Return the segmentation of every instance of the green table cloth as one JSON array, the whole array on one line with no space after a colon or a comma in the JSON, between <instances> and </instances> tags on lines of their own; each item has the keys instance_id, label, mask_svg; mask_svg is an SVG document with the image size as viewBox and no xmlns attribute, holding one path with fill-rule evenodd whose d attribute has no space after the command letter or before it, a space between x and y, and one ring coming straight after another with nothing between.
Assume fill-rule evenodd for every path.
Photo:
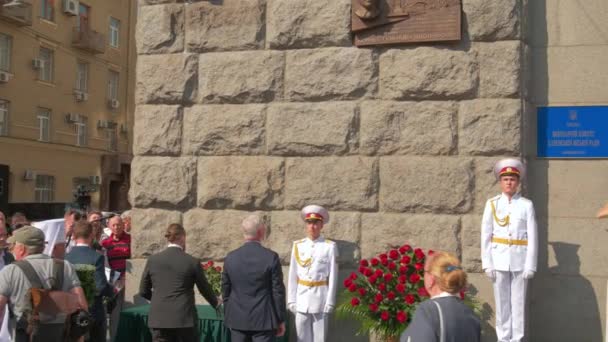
<instances>
[{"instance_id":1,"label":"green table cloth","mask_svg":"<svg viewBox=\"0 0 608 342\"><path fill-rule=\"evenodd\" d=\"M151 305L143 305L126 309L121 312L117 334L115 342L152 342L151 333L147 324L148 313ZM230 333L228 329L224 327L222 318L217 316L215 309L208 305L197 305L199 340L201 342L230 342ZM279 342L287 342L288 331L284 336L276 339Z\"/></svg>"}]
</instances>

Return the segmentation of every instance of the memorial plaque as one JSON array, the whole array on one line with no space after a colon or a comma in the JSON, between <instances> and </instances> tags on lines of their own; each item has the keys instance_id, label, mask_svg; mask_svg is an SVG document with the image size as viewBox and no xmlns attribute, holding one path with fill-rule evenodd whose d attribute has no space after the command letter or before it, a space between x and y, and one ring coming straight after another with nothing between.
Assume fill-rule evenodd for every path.
<instances>
[{"instance_id":1,"label":"memorial plaque","mask_svg":"<svg viewBox=\"0 0 608 342\"><path fill-rule=\"evenodd\" d=\"M457 41L461 39L461 0L352 0L352 30L354 34L354 45L359 46L421 42L446 41Z\"/></svg>"}]
</instances>

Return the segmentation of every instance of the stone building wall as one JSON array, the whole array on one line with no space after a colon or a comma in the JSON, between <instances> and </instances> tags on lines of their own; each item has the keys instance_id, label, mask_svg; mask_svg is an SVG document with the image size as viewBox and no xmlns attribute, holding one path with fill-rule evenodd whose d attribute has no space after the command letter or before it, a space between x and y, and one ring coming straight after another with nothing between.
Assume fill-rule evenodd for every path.
<instances>
[{"instance_id":1,"label":"stone building wall","mask_svg":"<svg viewBox=\"0 0 608 342\"><path fill-rule=\"evenodd\" d=\"M351 0L231 0L185 3L167 0L140 0L137 34L138 53L134 150L130 196L134 211L134 264L165 247L162 231L170 222L182 222L188 232L188 251L205 259L221 260L227 252L240 245L239 222L252 211L265 216L271 231L267 245L278 252L287 267L291 241L305 235L298 211L306 204L316 203L328 207L332 218L324 233L339 243L342 272L347 273L360 257L368 257L405 241L425 248L446 250L459 254L484 300L493 298L489 282L480 276L479 223L485 200L497 192L491 169L498 156L521 155L524 108L524 79L523 0L463 0L463 38L461 42L354 48L350 33ZM352 341L352 335L334 333L331 341Z\"/></svg>"}]
</instances>

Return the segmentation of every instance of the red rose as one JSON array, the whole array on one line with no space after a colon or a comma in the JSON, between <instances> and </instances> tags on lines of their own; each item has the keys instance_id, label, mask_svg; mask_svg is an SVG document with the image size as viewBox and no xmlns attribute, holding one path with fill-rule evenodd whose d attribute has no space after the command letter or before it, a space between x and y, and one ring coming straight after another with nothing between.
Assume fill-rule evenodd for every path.
<instances>
[{"instance_id":1,"label":"red rose","mask_svg":"<svg viewBox=\"0 0 608 342\"><path fill-rule=\"evenodd\" d=\"M408 317L407 313L403 312L404 311L399 311L398 313L397 311L396 319L401 323L403 323L407 321Z\"/></svg>"},{"instance_id":2,"label":"red rose","mask_svg":"<svg viewBox=\"0 0 608 342\"><path fill-rule=\"evenodd\" d=\"M358 289L357 288L356 284L351 284L348 289L350 292L354 292Z\"/></svg>"},{"instance_id":3,"label":"red rose","mask_svg":"<svg viewBox=\"0 0 608 342\"><path fill-rule=\"evenodd\" d=\"M391 250L389 253L389 257L394 260L397 260L399 257L399 252L396 250Z\"/></svg>"},{"instance_id":4,"label":"red rose","mask_svg":"<svg viewBox=\"0 0 608 342\"><path fill-rule=\"evenodd\" d=\"M398 277L399 284L400 283L405 284L407 282L407 278L406 275L402 275Z\"/></svg>"},{"instance_id":5,"label":"red rose","mask_svg":"<svg viewBox=\"0 0 608 342\"><path fill-rule=\"evenodd\" d=\"M386 273L385 275L384 273L384 278L386 282L390 282L393 278L393 277L392 273Z\"/></svg>"},{"instance_id":6,"label":"red rose","mask_svg":"<svg viewBox=\"0 0 608 342\"><path fill-rule=\"evenodd\" d=\"M396 296L394 292L392 291L390 291L389 293L388 291L387 298L390 300L394 300Z\"/></svg>"},{"instance_id":7,"label":"red rose","mask_svg":"<svg viewBox=\"0 0 608 342\"><path fill-rule=\"evenodd\" d=\"M383 266L387 266L389 262L388 263L388 259L381 259L381 263Z\"/></svg>"},{"instance_id":8,"label":"red rose","mask_svg":"<svg viewBox=\"0 0 608 342\"><path fill-rule=\"evenodd\" d=\"M369 264L367 260L365 259L364 259L360 261L360 266L367 267L369 266Z\"/></svg>"},{"instance_id":9,"label":"red rose","mask_svg":"<svg viewBox=\"0 0 608 342\"><path fill-rule=\"evenodd\" d=\"M215 269L217 272L221 272L222 270L223 269L219 266L215 267Z\"/></svg>"},{"instance_id":10,"label":"red rose","mask_svg":"<svg viewBox=\"0 0 608 342\"><path fill-rule=\"evenodd\" d=\"M383 311L381 314L381 318L384 322L385 321L389 320L390 316L389 312L387 311Z\"/></svg>"},{"instance_id":11,"label":"red rose","mask_svg":"<svg viewBox=\"0 0 608 342\"><path fill-rule=\"evenodd\" d=\"M384 292L386 289L386 285L385 283L381 283L378 285L378 289L382 292Z\"/></svg>"},{"instance_id":12,"label":"red rose","mask_svg":"<svg viewBox=\"0 0 608 342\"><path fill-rule=\"evenodd\" d=\"M365 268L364 275L368 277L374 274L372 270L368 268L366 270Z\"/></svg>"},{"instance_id":13,"label":"red rose","mask_svg":"<svg viewBox=\"0 0 608 342\"><path fill-rule=\"evenodd\" d=\"M407 245L404 245L399 249L402 255L403 254L404 254L408 252L412 249L411 246L406 244Z\"/></svg>"},{"instance_id":14,"label":"red rose","mask_svg":"<svg viewBox=\"0 0 608 342\"><path fill-rule=\"evenodd\" d=\"M351 304L352 306L356 306L360 304L360 302L359 298L355 297L354 296L351 300Z\"/></svg>"},{"instance_id":15,"label":"red rose","mask_svg":"<svg viewBox=\"0 0 608 342\"><path fill-rule=\"evenodd\" d=\"M352 272L351 271L350 279L354 280L358 278L356 277L358 277L356 273Z\"/></svg>"},{"instance_id":16,"label":"red rose","mask_svg":"<svg viewBox=\"0 0 608 342\"><path fill-rule=\"evenodd\" d=\"M369 277L368 280L370 283L371 284L375 284L377 280L377 276L373 275Z\"/></svg>"},{"instance_id":17,"label":"red rose","mask_svg":"<svg viewBox=\"0 0 608 342\"><path fill-rule=\"evenodd\" d=\"M424 267L424 265L420 263L416 263L415 265L415 269L418 271L422 270Z\"/></svg>"},{"instance_id":18,"label":"red rose","mask_svg":"<svg viewBox=\"0 0 608 342\"><path fill-rule=\"evenodd\" d=\"M405 302L410 305L414 304L415 300L415 299L414 295L410 294L407 294L405 297Z\"/></svg>"},{"instance_id":19,"label":"red rose","mask_svg":"<svg viewBox=\"0 0 608 342\"><path fill-rule=\"evenodd\" d=\"M364 274L364 273L366 269L367 268L363 266L359 266L358 271L363 274Z\"/></svg>"},{"instance_id":20,"label":"red rose","mask_svg":"<svg viewBox=\"0 0 608 342\"><path fill-rule=\"evenodd\" d=\"M206 265L203 265L204 270L207 270L210 266L208 264L204 264Z\"/></svg>"},{"instance_id":21,"label":"red rose","mask_svg":"<svg viewBox=\"0 0 608 342\"><path fill-rule=\"evenodd\" d=\"M394 262L390 262L388 265L388 269L390 270L394 270L396 268L396 264Z\"/></svg>"},{"instance_id":22,"label":"red rose","mask_svg":"<svg viewBox=\"0 0 608 342\"><path fill-rule=\"evenodd\" d=\"M374 274L379 277L383 275L383 271L379 269L377 269Z\"/></svg>"},{"instance_id":23,"label":"red rose","mask_svg":"<svg viewBox=\"0 0 608 342\"><path fill-rule=\"evenodd\" d=\"M416 248L414 251L414 253L417 259L421 260L423 259L425 255L423 251L419 248Z\"/></svg>"},{"instance_id":24,"label":"red rose","mask_svg":"<svg viewBox=\"0 0 608 342\"><path fill-rule=\"evenodd\" d=\"M381 302L384 298L382 294L381 293L377 293L374 298L375 303L377 303Z\"/></svg>"},{"instance_id":25,"label":"red rose","mask_svg":"<svg viewBox=\"0 0 608 342\"><path fill-rule=\"evenodd\" d=\"M427 252L428 256L432 256L435 252L432 250L430 250Z\"/></svg>"},{"instance_id":26,"label":"red rose","mask_svg":"<svg viewBox=\"0 0 608 342\"><path fill-rule=\"evenodd\" d=\"M462 301L463 300L465 299L465 291L463 290L461 290L459 294Z\"/></svg>"},{"instance_id":27,"label":"red rose","mask_svg":"<svg viewBox=\"0 0 608 342\"><path fill-rule=\"evenodd\" d=\"M412 259L408 256L403 256L401 259L401 264L405 264L406 265L410 264L411 260Z\"/></svg>"},{"instance_id":28,"label":"red rose","mask_svg":"<svg viewBox=\"0 0 608 342\"><path fill-rule=\"evenodd\" d=\"M358 294L359 292L360 296L364 296L366 293L367 292L365 288L362 287L358 289Z\"/></svg>"},{"instance_id":29,"label":"red rose","mask_svg":"<svg viewBox=\"0 0 608 342\"><path fill-rule=\"evenodd\" d=\"M396 291L400 293L403 293L405 290L405 285L401 283L400 283L396 285Z\"/></svg>"},{"instance_id":30,"label":"red rose","mask_svg":"<svg viewBox=\"0 0 608 342\"><path fill-rule=\"evenodd\" d=\"M410 276L409 281L410 279L410 283L414 284L420 281L421 277L416 273L414 273Z\"/></svg>"},{"instance_id":31,"label":"red rose","mask_svg":"<svg viewBox=\"0 0 608 342\"><path fill-rule=\"evenodd\" d=\"M406 266L400 266L399 269L399 273L402 274L406 274L407 272L408 267Z\"/></svg>"},{"instance_id":32,"label":"red rose","mask_svg":"<svg viewBox=\"0 0 608 342\"><path fill-rule=\"evenodd\" d=\"M212 261L208 261L208 263L207 263L209 266L213 266L214 264L214 262Z\"/></svg>"},{"instance_id":33,"label":"red rose","mask_svg":"<svg viewBox=\"0 0 608 342\"><path fill-rule=\"evenodd\" d=\"M383 253L379 255L379 258L382 259L387 259L388 257L388 255L384 253Z\"/></svg>"},{"instance_id":34,"label":"red rose","mask_svg":"<svg viewBox=\"0 0 608 342\"><path fill-rule=\"evenodd\" d=\"M369 310L372 312L377 312L378 308L378 305L374 303L373 303L369 305Z\"/></svg>"},{"instance_id":35,"label":"red rose","mask_svg":"<svg viewBox=\"0 0 608 342\"><path fill-rule=\"evenodd\" d=\"M429 293L427 291L424 287L422 287L418 289L418 292L419 296L424 297L429 297Z\"/></svg>"},{"instance_id":36,"label":"red rose","mask_svg":"<svg viewBox=\"0 0 608 342\"><path fill-rule=\"evenodd\" d=\"M348 278L344 280L343 284L345 288L349 288L352 284L352 280L349 278Z\"/></svg>"},{"instance_id":37,"label":"red rose","mask_svg":"<svg viewBox=\"0 0 608 342\"><path fill-rule=\"evenodd\" d=\"M379 260L376 258L372 258L371 261L371 265L373 266L377 266L379 264Z\"/></svg>"}]
</instances>

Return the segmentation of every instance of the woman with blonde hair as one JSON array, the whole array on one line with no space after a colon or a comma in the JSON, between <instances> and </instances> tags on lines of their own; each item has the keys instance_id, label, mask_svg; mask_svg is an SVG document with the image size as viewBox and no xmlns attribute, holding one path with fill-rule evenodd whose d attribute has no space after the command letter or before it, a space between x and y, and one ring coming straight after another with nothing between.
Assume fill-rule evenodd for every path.
<instances>
[{"instance_id":1,"label":"woman with blonde hair","mask_svg":"<svg viewBox=\"0 0 608 342\"><path fill-rule=\"evenodd\" d=\"M446 252L437 252L427 258L424 268L424 286L432 298L421 303L418 307L411 323L401 337L400 342L479 342L481 333L480 323L479 319L470 308L463 303L459 296L460 291L466 287L467 281L467 274L462 268L458 259L454 256Z\"/></svg>"}]
</instances>

